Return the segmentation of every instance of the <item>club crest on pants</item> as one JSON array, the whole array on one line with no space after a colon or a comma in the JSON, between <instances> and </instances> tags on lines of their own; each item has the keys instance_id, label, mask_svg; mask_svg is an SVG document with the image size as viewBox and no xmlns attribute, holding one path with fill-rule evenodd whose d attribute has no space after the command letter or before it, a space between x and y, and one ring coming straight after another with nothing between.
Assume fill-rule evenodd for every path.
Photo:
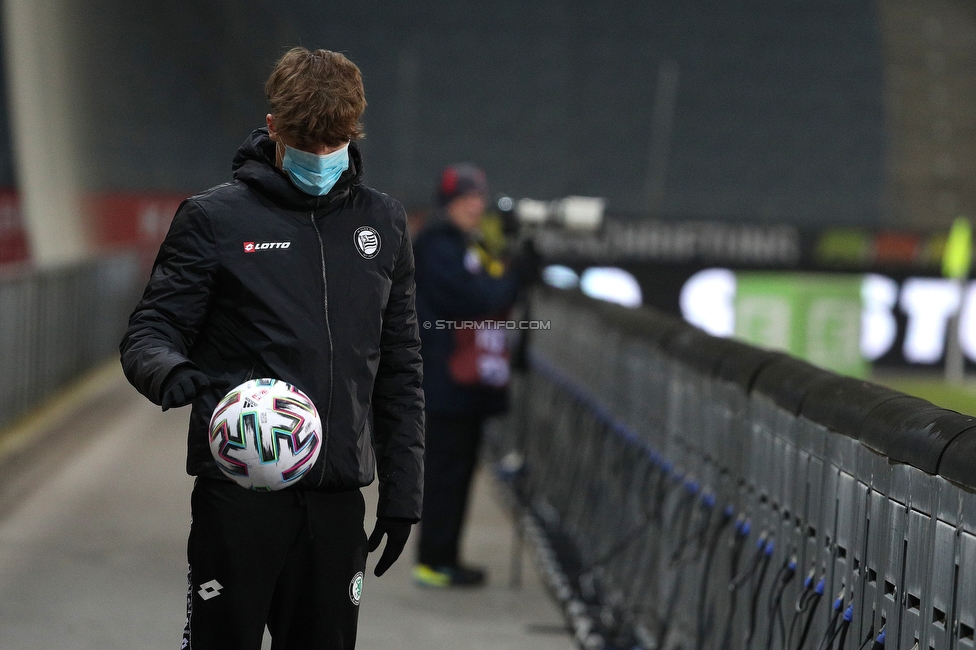
<instances>
[{"instance_id":1,"label":"club crest on pants","mask_svg":"<svg viewBox=\"0 0 976 650\"><path fill-rule=\"evenodd\" d=\"M359 606L363 587L363 580L364 576L363 572L358 572L351 581L349 587L349 595L351 600L354 605Z\"/></svg>"}]
</instances>

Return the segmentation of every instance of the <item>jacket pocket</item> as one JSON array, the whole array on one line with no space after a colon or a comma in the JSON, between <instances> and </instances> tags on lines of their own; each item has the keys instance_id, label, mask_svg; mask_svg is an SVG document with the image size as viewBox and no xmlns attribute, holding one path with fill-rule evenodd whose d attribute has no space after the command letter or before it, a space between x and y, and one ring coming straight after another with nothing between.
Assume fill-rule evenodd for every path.
<instances>
[{"instance_id":1,"label":"jacket pocket","mask_svg":"<svg viewBox=\"0 0 976 650\"><path fill-rule=\"evenodd\" d=\"M357 439L359 468L358 477L360 484L365 485L369 483L374 479L376 464L373 440L372 409L365 417L364 422Z\"/></svg>"}]
</instances>

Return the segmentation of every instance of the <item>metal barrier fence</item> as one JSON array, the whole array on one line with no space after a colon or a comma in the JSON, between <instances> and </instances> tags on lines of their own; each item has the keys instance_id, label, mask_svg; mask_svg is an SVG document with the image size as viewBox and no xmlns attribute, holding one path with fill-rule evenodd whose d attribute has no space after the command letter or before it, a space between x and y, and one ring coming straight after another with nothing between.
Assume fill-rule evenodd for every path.
<instances>
[{"instance_id":1,"label":"metal barrier fence","mask_svg":"<svg viewBox=\"0 0 976 650\"><path fill-rule=\"evenodd\" d=\"M138 258L133 255L121 255L48 270L34 270L24 267L0 269L0 427L6 426L64 385L116 352L129 315L134 306L145 280Z\"/></svg>"},{"instance_id":2,"label":"metal barrier fence","mask_svg":"<svg viewBox=\"0 0 976 650\"><path fill-rule=\"evenodd\" d=\"M583 648L823 649L828 648L968 649L976 647L976 420L879 386L830 373L789 357L710 336L670 318L593 301L571 293L543 289L533 299L533 317L551 321L551 331L532 334L528 372L517 381L513 411L506 426L499 427L496 452L507 453L503 475L520 505L525 530L537 545L542 568Z\"/></svg>"}]
</instances>

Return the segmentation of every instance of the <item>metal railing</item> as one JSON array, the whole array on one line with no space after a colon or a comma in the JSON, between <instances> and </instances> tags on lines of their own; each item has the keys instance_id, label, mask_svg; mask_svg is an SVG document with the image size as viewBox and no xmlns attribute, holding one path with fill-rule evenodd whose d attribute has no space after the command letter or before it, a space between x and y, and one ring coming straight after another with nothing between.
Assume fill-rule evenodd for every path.
<instances>
[{"instance_id":1,"label":"metal railing","mask_svg":"<svg viewBox=\"0 0 976 650\"><path fill-rule=\"evenodd\" d=\"M976 419L875 385L830 373L790 357L707 335L673 319L596 302L571 293L543 289L533 299L533 316L552 321L551 331L532 334L529 369L517 382L513 412L495 441L497 453L508 453L503 475L516 498L527 533L537 544L542 568L583 648L819 649L872 647L962 649L976 646Z\"/></svg>"},{"instance_id":2,"label":"metal railing","mask_svg":"<svg viewBox=\"0 0 976 650\"><path fill-rule=\"evenodd\" d=\"M144 282L138 257L131 255L118 255L54 269L38 270L22 267L0 269L0 428L8 425L74 379L115 354L130 312L135 304Z\"/></svg>"}]
</instances>

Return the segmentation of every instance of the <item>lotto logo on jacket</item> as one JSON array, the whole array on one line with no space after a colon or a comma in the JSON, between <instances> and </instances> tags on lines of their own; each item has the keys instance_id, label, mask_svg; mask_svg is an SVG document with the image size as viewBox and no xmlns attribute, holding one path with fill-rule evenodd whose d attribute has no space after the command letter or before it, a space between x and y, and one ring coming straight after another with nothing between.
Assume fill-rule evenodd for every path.
<instances>
[{"instance_id":1,"label":"lotto logo on jacket","mask_svg":"<svg viewBox=\"0 0 976 650\"><path fill-rule=\"evenodd\" d=\"M286 249L290 247L291 242L270 242L256 243L252 241L250 242L244 242L243 245L245 253L252 253L258 251L273 249Z\"/></svg>"}]
</instances>

